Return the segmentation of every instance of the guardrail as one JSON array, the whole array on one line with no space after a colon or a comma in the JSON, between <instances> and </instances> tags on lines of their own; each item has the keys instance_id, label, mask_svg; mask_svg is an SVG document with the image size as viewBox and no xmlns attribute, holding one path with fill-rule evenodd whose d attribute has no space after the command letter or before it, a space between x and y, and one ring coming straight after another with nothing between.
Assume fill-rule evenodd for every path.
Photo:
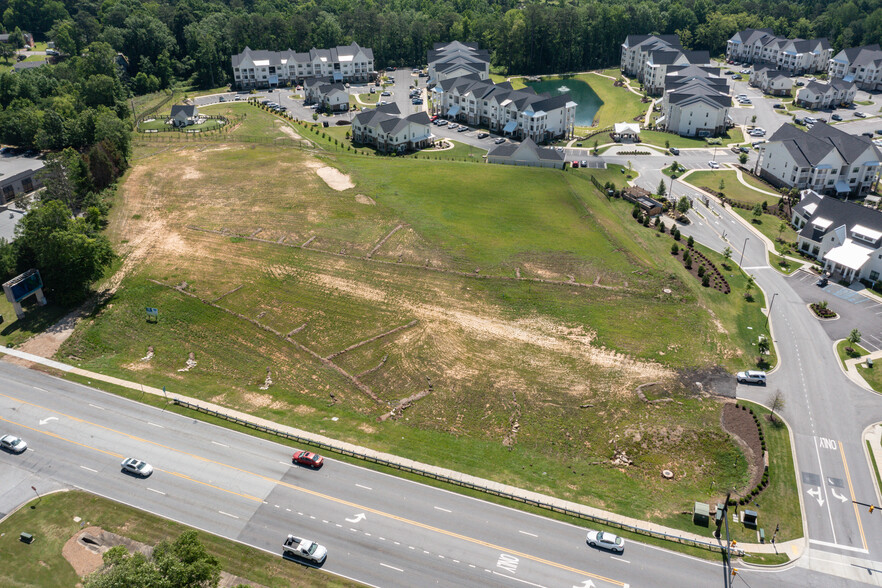
<instances>
[{"instance_id":1,"label":"guardrail","mask_svg":"<svg viewBox=\"0 0 882 588\"><path fill-rule=\"evenodd\" d=\"M303 436L282 431L207 408L178 398L173 398L174 404L273 435L307 444L337 453L426 477L537 507L550 511L623 529L631 532L721 553L727 552L725 545L697 540L690 538L643 528L598 516L589 513L534 499L448 476L379 457L347 449L338 445L332 445L308 436ZM743 549L732 548L728 550L731 555L742 557L744 553Z\"/></svg>"}]
</instances>

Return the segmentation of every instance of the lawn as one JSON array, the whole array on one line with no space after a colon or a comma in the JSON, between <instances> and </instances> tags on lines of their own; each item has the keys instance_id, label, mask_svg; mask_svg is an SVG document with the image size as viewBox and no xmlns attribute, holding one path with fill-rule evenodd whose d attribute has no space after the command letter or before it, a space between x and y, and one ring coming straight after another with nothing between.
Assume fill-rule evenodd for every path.
<instances>
[{"instance_id":1,"label":"lawn","mask_svg":"<svg viewBox=\"0 0 882 588\"><path fill-rule=\"evenodd\" d=\"M781 255L788 255L795 252L795 247L793 244L797 242L797 235L795 230L789 223L778 217L768 214L763 214L759 217L754 216L753 211L739 208L732 208L731 210L738 214L750 223L756 229L772 241L775 246L777 253Z\"/></svg>"},{"instance_id":2,"label":"lawn","mask_svg":"<svg viewBox=\"0 0 882 588\"><path fill-rule=\"evenodd\" d=\"M703 170L692 172L683 178L683 181L698 187L711 190L715 192L720 191L720 181L724 183L723 193L729 198L738 202L742 202L752 205L758 203L776 204L779 198L744 185L738 179L736 170ZM747 183L767 191L771 191L768 187L764 187L758 182L746 174L741 175Z\"/></svg>"},{"instance_id":3,"label":"lawn","mask_svg":"<svg viewBox=\"0 0 882 588\"><path fill-rule=\"evenodd\" d=\"M188 527L127 506L80 491L54 493L31 501L30 508L22 508L0 524L0 551L3 555L4 566L0 566L0 583L4 586L43 588L75 586L80 579L62 554L62 548L66 541L85 526L95 526L153 546L161 540L174 540ZM211 554L220 560L221 570L268 587L339 587L362 585L312 568L292 564L279 556L198 530L199 539ZM35 536L34 543L28 544L19 541L19 533L25 530ZM74 521L75 516L83 519L81 523Z\"/></svg>"},{"instance_id":4,"label":"lawn","mask_svg":"<svg viewBox=\"0 0 882 588\"><path fill-rule=\"evenodd\" d=\"M875 360L872 368L867 368L864 362L859 363L857 367L860 374L871 388L877 392L882 393L882 367Z\"/></svg>"},{"instance_id":5,"label":"lawn","mask_svg":"<svg viewBox=\"0 0 882 588\"><path fill-rule=\"evenodd\" d=\"M851 344L846 340L838 341L836 348L838 356L844 367L846 360L858 358L869 354L869 351L868 351L858 344ZM846 347L850 347L853 351L850 353L846 351ZM865 369L862 374L869 371Z\"/></svg>"},{"instance_id":6,"label":"lawn","mask_svg":"<svg viewBox=\"0 0 882 588\"><path fill-rule=\"evenodd\" d=\"M671 147L684 148L709 148L708 142L703 139L696 139L658 131L641 130L640 133L641 142L663 148ZM734 128L729 130L726 134L721 136L722 142L721 146L733 144L739 144L744 142L743 134L739 128Z\"/></svg>"},{"instance_id":7,"label":"lawn","mask_svg":"<svg viewBox=\"0 0 882 588\"><path fill-rule=\"evenodd\" d=\"M785 275L789 275L801 267L801 263L794 262L786 258L769 251L768 254L770 265Z\"/></svg>"},{"instance_id":8,"label":"lawn","mask_svg":"<svg viewBox=\"0 0 882 588\"><path fill-rule=\"evenodd\" d=\"M544 76L542 81L560 79L575 79L587 83L598 96L603 103L595 116L596 128L603 128L610 127L617 122L631 122L636 117L645 113L649 105L641 103L641 96L632 93L627 88L614 86L614 80L594 73L588 73L569 76Z\"/></svg>"}]
</instances>

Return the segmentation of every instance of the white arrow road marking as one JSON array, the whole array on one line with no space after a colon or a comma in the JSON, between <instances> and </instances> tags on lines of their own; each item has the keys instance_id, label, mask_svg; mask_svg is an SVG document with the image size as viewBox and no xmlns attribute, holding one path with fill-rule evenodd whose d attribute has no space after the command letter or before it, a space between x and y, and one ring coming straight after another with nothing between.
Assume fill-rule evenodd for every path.
<instances>
[{"instance_id":1,"label":"white arrow road marking","mask_svg":"<svg viewBox=\"0 0 882 588\"><path fill-rule=\"evenodd\" d=\"M842 502L846 502L848 500L846 497L841 495L836 492L835 488L831 488L831 492L833 496L833 497L838 499Z\"/></svg>"},{"instance_id":2,"label":"white arrow road marking","mask_svg":"<svg viewBox=\"0 0 882 588\"><path fill-rule=\"evenodd\" d=\"M44 419L41 419L39 422L40 425L44 425L53 420L60 420L56 417L52 416L53 417L48 417Z\"/></svg>"},{"instance_id":3,"label":"white arrow road marking","mask_svg":"<svg viewBox=\"0 0 882 588\"><path fill-rule=\"evenodd\" d=\"M821 493L819 488L815 488L807 491L808 494L814 497L815 497L819 504L819 506L823 507L825 501L821 497L820 495Z\"/></svg>"},{"instance_id":4,"label":"white arrow road marking","mask_svg":"<svg viewBox=\"0 0 882 588\"><path fill-rule=\"evenodd\" d=\"M366 515L364 513L360 513L351 518L347 518L346 521L352 523L357 523L361 521L366 519Z\"/></svg>"},{"instance_id":5,"label":"white arrow road marking","mask_svg":"<svg viewBox=\"0 0 882 588\"><path fill-rule=\"evenodd\" d=\"M585 581L578 585L574 585L573 588L595 588L595 585L592 580L585 580Z\"/></svg>"}]
</instances>

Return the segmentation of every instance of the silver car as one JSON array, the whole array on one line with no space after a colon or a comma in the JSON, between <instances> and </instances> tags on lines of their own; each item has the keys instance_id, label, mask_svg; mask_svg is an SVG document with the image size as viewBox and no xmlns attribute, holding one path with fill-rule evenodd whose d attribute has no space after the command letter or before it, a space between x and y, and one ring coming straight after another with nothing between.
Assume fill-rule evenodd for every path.
<instances>
[{"instance_id":1,"label":"silver car","mask_svg":"<svg viewBox=\"0 0 882 588\"><path fill-rule=\"evenodd\" d=\"M27 448L27 443L18 437L11 435L5 435L0 438L0 447L14 453L23 453Z\"/></svg>"},{"instance_id":2,"label":"silver car","mask_svg":"<svg viewBox=\"0 0 882 588\"><path fill-rule=\"evenodd\" d=\"M592 547L599 547L621 554L624 549L624 540L620 537L611 533L589 530L587 534L586 542Z\"/></svg>"},{"instance_id":3,"label":"silver car","mask_svg":"<svg viewBox=\"0 0 882 588\"><path fill-rule=\"evenodd\" d=\"M149 464L143 461L133 458L127 458L122 461L121 466L122 470L127 473L142 477L149 477L153 472L153 467Z\"/></svg>"}]
</instances>

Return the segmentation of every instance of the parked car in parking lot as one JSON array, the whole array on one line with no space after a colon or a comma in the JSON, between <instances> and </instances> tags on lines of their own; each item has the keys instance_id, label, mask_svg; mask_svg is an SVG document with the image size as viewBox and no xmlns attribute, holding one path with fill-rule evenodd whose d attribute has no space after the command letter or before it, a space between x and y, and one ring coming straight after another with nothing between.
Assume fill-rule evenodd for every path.
<instances>
[{"instance_id":1,"label":"parked car in parking lot","mask_svg":"<svg viewBox=\"0 0 882 588\"><path fill-rule=\"evenodd\" d=\"M783 109L785 108L783 104L779 103L775 103L773 106L774 109Z\"/></svg>"},{"instance_id":2,"label":"parked car in parking lot","mask_svg":"<svg viewBox=\"0 0 882 588\"><path fill-rule=\"evenodd\" d=\"M813 124L817 122L817 121L818 120L813 117L808 116L804 118L805 125L806 124Z\"/></svg>"},{"instance_id":3,"label":"parked car in parking lot","mask_svg":"<svg viewBox=\"0 0 882 588\"><path fill-rule=\"evenodd\" d=\"M741 69L740 72L742 74L750 74L751 72L752 71L748 68L743 68L745 69Z\"/></svg>"},{"instance_id":4,"label":"parked car in parking lot","mask_svg":"<svg viewBox=\"0 0 882 588\"><path fill-rule=\"evenodd\" d=\"M588 166L588 161L586 160L581 160L581 167L587 168Z\"/></svg>"},{"instance_id":5,"label":"parked car in parking lot","mask_svg":"<svg viewBox=\"0 0 882 588\"><path fill-rule=\"evenodd\" d=\"M853 116L860 118L866 118L867 116L867 114L859 111L860 112L855 112L855 115Z\"/></svg>"},{"instance_id":6,"label":"parked car in parking lot","mask_svg":"<svg viewBox=\"0 0 882 588\"><path fill-rule=\"evenodd\" d=\"M469 130L469 127L468 127L464 125L460 125L460 126L457 130L457 132L464 132Z\"/></svg>"},{"instance_id":7,"label":"parked car in parking lot","mask_svg":"<svg viewBox=\"0 0 882 588\"><path fill-rule=\"evenodd\" d=\"M875 132L877 134L882 135L882 129L876 129Z\"/></svg>"},{"instance_id":8,"label":"parked car in parking lot","mask_svg":"<svg viewBox=\"0 0 882 588\"><path fill-rule=\"evenodd\" d=\"M676 156L680 154L680 150L678 148L674 147L670 147L669 150L670 153Z\"/></svg>"},{"instance_id":9,"label":"parked car in parking lot","mask_svg":"<svg viewBox=\"0 0 882 588\"><path fill-rule=\"evenodd\" d=\"M744 146L740 146L739 149L740 152L745 153L749 153L750 151L750 149L748 147Z\"/></svg>"},{"instance_id":10,"label":"parked car in parking lot","mask_svg":"<svg viewBox=\"0 0 882 588\"><path fill-rule=\"evenodd\" d=\"M831 114L831 119L835 121L841 121L842 119L841 115L837 114L833 114L832 116Z\"/></svg>"},{"instance_id":11,"label":"parked car in parking lot","mask_svg":"<svg viewBox=\"0 0 882 588\"><path fill-rule=\"evenodd\" d=\"M718 162L711 160L712 161L708 161L708 166L713 169L718 169L720 166Z\"/></svg>"},{"instance_id":12,"label":"parked car in parking lot","mask_svg":"<svg viewBox=\"0 0 882 588\"><path fill-rule=\"evenodd\" d=\"M766 382L766 374L764 371L750 370L738 372L736 378L739 383L754 383L765 386Z\"/></svg>"},{"instance_id":13,"label":"parked car in parking lot","mask_svg":"<svg viewBox=\"0 0 882 588\"><path fill-rule=\"evenodd\" d=\"M578 160L574 160L573 162L572 160L571 167L574 168L579 168L579 164L580 165Z\"/></svg>"},{"instance_id":14,"label":"parked car in parking lot","mask_svg":"<svg viewBox=\"0 0 882 588\"><path fill-rule=\"evenodd\" d=\"M497 138L494 142L496 144L500 144L505 143L506 140L507 139L499 137L501 138Z\"/></svg>"},{"instance_id":15,"label":"parked car in parking lot","mask_svg":"<svg viewBox=\"0 0 882 588\"><path fill-rule=\"evenodd\" d=\"M477 138L480 139L486 138L489 137L489 133L483 132L481 132L477 134Z\"/></svg>"},{"instance_id":16,"label":"parked car in parking lot","mask_svg":"<svg viewBox=\"0 0 882 588\"><path fill-rule=\"evenodd\" d=\"M800 80L795 83L795 84L797 87L801 87L805 85L806 84L802 81Z\"/></svg>"}]
</instances>

